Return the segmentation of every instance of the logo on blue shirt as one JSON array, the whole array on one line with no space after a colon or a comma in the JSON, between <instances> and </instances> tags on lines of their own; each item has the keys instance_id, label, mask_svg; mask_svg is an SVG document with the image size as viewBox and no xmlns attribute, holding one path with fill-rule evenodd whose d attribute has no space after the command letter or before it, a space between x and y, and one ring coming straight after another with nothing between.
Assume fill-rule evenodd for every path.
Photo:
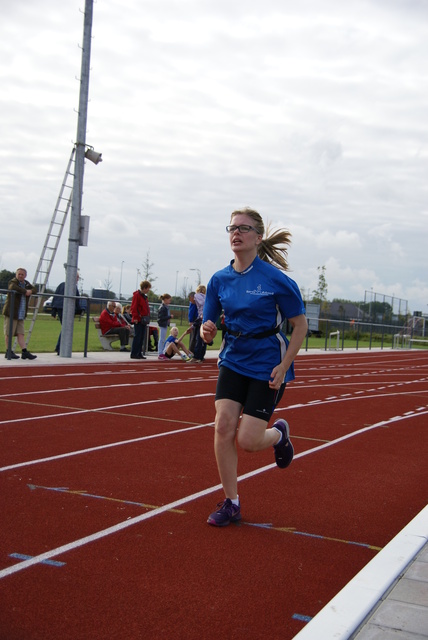
<instances>
[{"instance_id":1,"label":"logo on blue shirt","mask_svg":"<svg viewBox=\"0 0 428 640\"><path fill-rule=\"evenodd\" d=\"M262 285L259 284L255 290L247 290L246 293L252 295L262 295L266 296L270 295L274 295L274 292L264 291L262 289Z\"/></svg>"}]
</instances>

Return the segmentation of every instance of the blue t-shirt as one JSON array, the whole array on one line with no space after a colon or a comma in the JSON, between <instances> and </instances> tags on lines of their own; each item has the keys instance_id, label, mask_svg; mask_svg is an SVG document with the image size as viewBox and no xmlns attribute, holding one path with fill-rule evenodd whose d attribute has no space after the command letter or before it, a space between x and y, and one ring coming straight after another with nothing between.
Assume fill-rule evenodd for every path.
<instances>
[{"instance_id":1,"label":"blue t-shirt","mask_svg":"<svg viewBox=\"0 0 428 640\"><path fill-rule=\"evenodd\" d=\"M191 323L195 322L198 317L197 307L195 303L190 302L189 304L188 315L189 323Z\"/></svg>"},{"instance_id":2,"label":"blue t-shirt","mask_svg":"<svg viewBox=\"0 0 428 640\"><path fill-rule=\"evenodd\" d=\"M242 332L242 336L236 336L226 333L219 356L219 366L224 365L237 372L253 378L268 381L274 367L278 365L284 357L288 342L286 337L282 332L260 339L243 337L247 335L261 333L281 325L286 319L305 314L304 304L297 284L284 273L274 266L256 257L250 267L241 273L235 271L232 264L214 274L208 283L203 322L209 319L216 323L223 309L225 314L225 325L233 332ZM294 369L292 365L286 374L285 381L294 380Z\"/></svg>"},{"instance_id":3,"label":"blue t-shirt","mask_svg":"<svg viewBox=\"0 0 428 640\"><path fill-rule=\"evenodd\" d=\"M164 346L163 353L166 353L166 351L170 343L174 343L178 340L172 335L170 335L165 341Z\"/></svg>"}]
</instances>

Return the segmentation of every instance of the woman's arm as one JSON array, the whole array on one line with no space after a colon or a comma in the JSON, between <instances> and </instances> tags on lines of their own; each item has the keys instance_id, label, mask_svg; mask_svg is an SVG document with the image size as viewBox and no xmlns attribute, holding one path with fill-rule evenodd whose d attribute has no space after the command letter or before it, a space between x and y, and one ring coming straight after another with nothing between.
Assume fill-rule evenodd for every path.
<instances>
[{"instance_id":1,"label":"woman's arm","mask_svg":"<svg viewBox=\"0 0 428 640\"><path fill-rule=\"evenodd\" d=\"M179 338L177 338L176 342L181 342L184 337L191 332L193 327L189 327Z\"/></svg>"},{"instance_id":2,"label":"woman's arm","mask_svg":"<svg viewBox=\"0 0 428 640\"><path fill-rule=\"evenodd\" d=\"M302 314L293 318L290 318L289 321L293 328L286 354L282 362L273 369L269 383L270 388L279 389L284 380L286 374L299 351L306 335L308 326L307 323L306 316Z\"/></svg>"}]
</instances>

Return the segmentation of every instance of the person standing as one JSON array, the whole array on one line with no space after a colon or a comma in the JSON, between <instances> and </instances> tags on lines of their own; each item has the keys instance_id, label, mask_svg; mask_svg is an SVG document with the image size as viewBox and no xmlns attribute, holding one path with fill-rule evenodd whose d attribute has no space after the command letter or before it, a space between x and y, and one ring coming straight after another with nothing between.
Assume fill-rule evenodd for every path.
<instances>
[{"instance_id":1,"label":"person standing","mask_svg":"<svg viewBox=\"0 0 428 640\"><path fill-rule=\"evenodd\" d=\"M159 334L158 328L154 326L149 326L148 347L148 351L153 352L158 352L158 348ZM152 341L152 337L153 339L153 344Z\"/></svg>"},{"instance_id":2,"label":"person standing","mask_svg":"<svg viewBox=\"0 0 428 640\"><path fill-rule=\"evenodd\" d=\"M140 289L136 291L133 294L130 311L134 328L134 335L130 357L132 359L147 359L144 354L145 348L147 326L150 322L150 309L148 299L148 293L151 288L151 284L149 281L145 280L140 283Z\"/></svg>"},{"instance_id":3,"label":"person standing","mask_svg":"<svg viewBox=\"0 0 428 640\"><path fill-rule=\"evenodd\" d=\"M191 326L191 331L189 335L189 350L193 355L195 348L197 331L195 327L194 328L194 323L197 319L198 315L197 308L195 301L195 292L191 292L188 297L189 298L188 319L189 323Z\"/></svg>"},{"instance_id":4,"label":"person standing","mask_svg":"<svg viewBox=\"0 0 428 640\"><path fill-rule=\"evenodd\" d=\"M158 344L158 359L165 360L166 358L163 352L166 338L167 334L167 329L170 323L172 317L171 312L169 308L172 298L170 294L166 293L160 296L161 304L158 310L158 323L160 331L159 339Z\"/></svg>"},{"instance_id":5,"label":"person standing","mask_svg":"<svg viewBox=\"0 0 428 640\"><path fill-rule=\"evenodd\" d=\"M237 487L238 445L246 451L254 452L273 447L276 463L281 468L285 468L291 463L294 452L289 436L289 426L285 420L279 419L268 429L268 424L275 408L282 397L287 382L294 379L294 360L307 333L307 324L304 305L297 284L282 271L288 270L287 249L290 242L290 233L284 229L266 233L262 217L254 209L246 208L232 212L230 223L226 228L234 258L228 266L214 274L208 284L203 321L200 332L204 342L212 342L217 332L216 322L224 309L226 332L218 362L219 369L215 405L216 412L214 448L220 479L223 487L225 498L209 516L207 522L214 526L226 526L241 519L241 510ZM281 326L287 318L293 329L290 342L281 331Z\"/></svg>"},{"instance_id":6,"label":"person standing","mask_svg":"<svg viewBox=\"0 0 428 640\"><path fill-rule=\"evenodd\" d=\"M27 272L24 268L17 268L15 277L10 280L8 284L8 290L15 292L13 309L12 336L16 336L18 343L21 348L22 352L21 358L32 360L38 357L30 352L25 348L25 334L24 321L27 316L29 300L30 296L37 293L37 288L26 280ZM9 335L10 317L12 309L12 293L8 293L6 302L3 310L4 320L4 333L6 345L6 349L8 348L9 340ZM18 355L12 351L11 354L11 359L19 359ZM7 350L5 358L7 358Z\"/></svg>"},{"instance_id":7,"label":"person standing","mask_svg":"<svg viewBox=\"0 0 428 640\"><path fill-rule=\"evenodd\" d=\"M201 336L200 328L202 323L204 306L206 297L206 286L201 284L196 288L195 297L195 302L197 309L197 318L194 323L196 335L193 362L201 362L204 360L207 346Z\"/></svg>"},{"instance_id":8,"label":"person standing","mask_svg":"<svg viewBox=\"0 0 428 640\"><path fill-rule=\"evenodd\" d=\"M61 282L58 286L55 291L52 303L52 308L51 315L54 319L58 316L61 326L62 324L62 318L63 314L64 300L65 282ZM76 298L75 315L79 315L81 312L81 308L80 303L78 298L77 300ZM61 330L60 332L55 349L58 356L60 351L61 335ZM79 280L79 275L77 272L76 289L76 297L79 298L80 295L77 284Z\"/></svg>"}]
</instances>

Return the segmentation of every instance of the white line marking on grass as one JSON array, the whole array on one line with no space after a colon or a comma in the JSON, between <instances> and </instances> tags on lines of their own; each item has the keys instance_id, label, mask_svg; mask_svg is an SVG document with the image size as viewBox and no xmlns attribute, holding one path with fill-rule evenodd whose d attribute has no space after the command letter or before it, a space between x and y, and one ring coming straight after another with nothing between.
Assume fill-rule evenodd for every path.
<instances>
[{"instance_id":1,"label":"white line marking on grass","mask_svg":"<svg viewBox=\"0 0 428 640\"><path fill-rule=\"evenodd\" d=\"M200 491L167 504L154 510L122 522L36 556L7 568L0 570L0 579L8 576L57 556L113 534L139 523L159 515L169 510L178 508L185 504L208 495L222 489L222 485L218 484L201 491ZM296 455L295 460L309 455L333 446L356 436L386 425L413 417L421 414L413 414L413 416L396 416L390 419L379 422L346 435ZM245 474L238 477L239 482L253 477L276 467L275 462Z\"/></svg>"}]
</instances>

